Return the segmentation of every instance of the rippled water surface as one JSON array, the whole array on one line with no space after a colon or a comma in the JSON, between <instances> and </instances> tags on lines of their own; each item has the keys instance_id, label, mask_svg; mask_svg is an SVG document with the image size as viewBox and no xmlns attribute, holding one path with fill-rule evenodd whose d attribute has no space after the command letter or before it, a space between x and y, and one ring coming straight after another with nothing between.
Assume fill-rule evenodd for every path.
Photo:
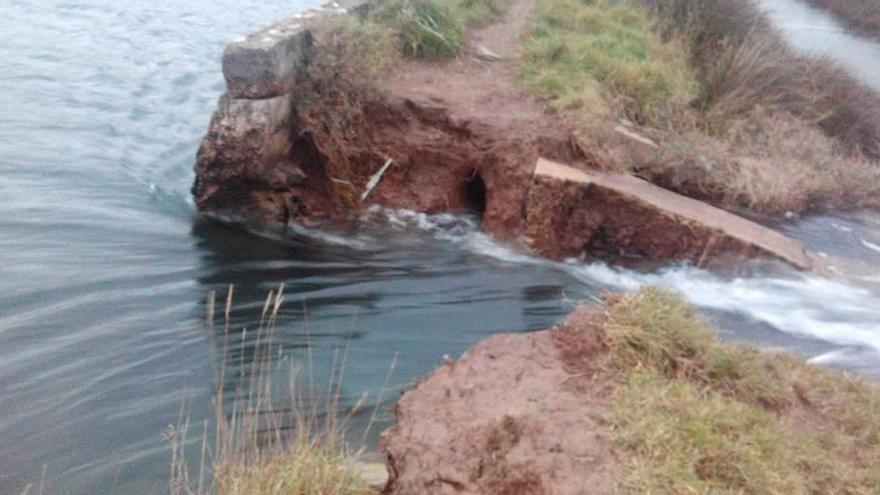
<instances>
[{"instance_id":1,"label":"rippled water surface","mask_svg":"<svg viewBox=\"0 0 880 495\"><path fill-rule=\"evenodd\" d=\"M571 309L571 301L595 298L604 291L658 284L679 290L713 317L726 337L792 350L823 363L880 376L880 221L875 213L805 218L778 227L828 255L837 272L830 278L799 274L779 265L758 266L756 277L734 279L675 265L648 274L578 263L550 263L501 246L478 232L475 220L465 215L430 216L373 209L366 218L336 232L301 231L284 240L266 239L196 217L188 194L193 156L223 85L218 60L225 42L310 5L303 2L197 1L5 0L0 8L0 266L0 493L18 494L46 468L48 493L166 493L170 453L161 433L177 421L183 404L194 426L209 418L222 358L216 332L204 326L206 293L237 284L232 332L255 326L266 292L284 281L287 294L277 335L284 355L303 360L309 347L317 376L327 376L336 350L349 349L342 398L349 406L366 390L373 405L390 364L398 356L390 388L391 399L405 385L494 331L526 331L550 326Z\"/></svg>"}]
</instances>

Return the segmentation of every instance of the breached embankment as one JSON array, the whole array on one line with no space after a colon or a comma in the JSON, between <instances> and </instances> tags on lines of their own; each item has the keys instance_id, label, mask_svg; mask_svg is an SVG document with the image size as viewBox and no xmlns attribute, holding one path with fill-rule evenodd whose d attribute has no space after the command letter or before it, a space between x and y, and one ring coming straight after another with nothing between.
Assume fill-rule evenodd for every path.
<instances>
[{"instance_id":1,"label":"breached embankment","mask_svg":"<svg viewBox=\"0 0 880 495\"><path fill-rule=\"evenodd\" d=\"M383 435L382 448L387 452L390 477L384 493L403 494L460 494L707 493L716 491L790 493L873 493L880 481L876 467L880 454L880 424L874 411L880 401L877 385L805 364L790 355L762 353L752 348L718 343L688 308L664 292L648 290L608 299L602 308L579 307L566 321L549 330L522 335L496 335L475 346L456 361L447 362L402 397L396 410L396 424Z\"/></svg>"},{"instance_id":2,"label":"breached embankment","mask_svg":"<svg viewBox=\"0 0 880 495\"><path fill-rule=\"evenodd\" d=\"M430 213L475 210L481 213L483 229L499 238L516 239L552 260L575 257L627 264L685 261L697 266L728 267L745 258L778 258L802 270L821 269L821 262L797 242L743 218L626 175L595 170L588 153L574 145L565 128L509 82L510 33L478 31L468 54L450 64L409 61L385 83L386 94L358 102L364 118L340 149L329 150L303 122L296 98L298 71L309 65L312 39L296 19L240 41L261 54L254 59L271 66L253 76L253 89L247 88L247 77L228 78L228 89L200 152L194 193L201 211L234 217L282 231L296 225L318 225L358 213L369 203ZM386 491L397 493L581 493L585 485L600 493L615 492L624 469L619 446L613 442L608 417L616 377L577 367L608 358L607 346L592 323L599 313L583 309L556 330L523 336L497 336L478 346L459 361L446 364L401 400L396 425L384 439L392 478ZM787 382L783 400L806 407L818 402ZM636 147L657 145L623 128L620 141ZM335 159L353 166L344 177L336 175ZM712 469L718 459L710 455L696 460ZM344 202L337 195L340 183L351 190ZM238 54L240 45L226 51Z\"/></svg>"},{"instance_id":3,"label":"breached embankment","mask_svg":"<svg viewBox=\"0 0 880 495\"><path fill-rule=\"evenodd\" d=\"M526 27L530 3L517 2L507 20L471 33L470 53L448 63L406 60L383 85L383 93L366 94L357 105L362 115L356 129L346 135L344 146L327 146L303 121L302 108L298 107L297 82L308 69L315 48L311 30L317 19L347 11L334 3L315 13L302 14L228 45L223 56L223 70L227 85L198 154L193 192L200 211L247 222L261 229L285 233L290 225L317 225L359 213L367 203L432 213L474 210L481 213L483 230L501 239L515 240L552 259L575 257L626 264L684 261L700 266L731 267L744 258L764 257L780 259L804 271L822 265L797 242L743 218L630 177L591 171L590 154L579 148L564 125L517 85L507 58L515 54L518 34ZM620 131L620 143L633 149L646 146L637 134ZM340 162L345 162L345 177L334 176ZM354 4L349 8L362 13L369 5Z\"/></svg>"}]
</instances>

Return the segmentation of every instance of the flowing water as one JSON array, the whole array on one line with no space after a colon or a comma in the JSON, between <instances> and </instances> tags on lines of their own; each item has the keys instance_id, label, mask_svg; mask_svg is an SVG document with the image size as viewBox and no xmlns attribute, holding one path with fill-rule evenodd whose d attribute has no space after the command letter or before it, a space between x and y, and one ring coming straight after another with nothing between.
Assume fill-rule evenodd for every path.
<instances>
[{"instance_id":1,"label":"flowing water","mask_svg":"<svg viewBox=\"0 0 880 495\"><path fill-rule=\"evenodd\" d=\"M551 263L502 246L480 233L474 218L372 209L364 219L336 232L300 231L285 240L267 239L196 217L188 191L194 154L223 85L218 60L225 42L311 5L306 2L214 1L6 0L0 4L0 168L0 493L15 495L46 471L46 493L166 493L170 453L162 432L177 422L183 405L194 426L211 416L215 388L219 369L224 367L217 332L205 326L205 294L236 284L232 331L250 347L254 339L240 329L256 325L266 293L282 282L287 285L277 338L284 354L300 361L311 355L316 376L327 378L335 353L346 348L348 355L341 396L347 405L368 391L368 404L376 404L389 364L399 356L387 397L393 399L408 383L495 331L526 331L550 326L570 310L574 301L597 299L602 292L655 284L677 289L712 316L725 337L793 351L820 362L880 377L880 215L869 213L804 218L779 224L780 229L828 255L838 272L829 278L797 273L776 264L762 265L752 278L729 278L688 267L671 266L649 273L613 269L599 264ZM808 15L784 25L794 41L809 50L814 36L832 37L842 48L838 56L869 81L880 82L875 55L858 58L879 46L847 36L822 16L788 1L766 0L768 6ZM247 364L248 352L229 360L230 368ZM383 408L379 427L388 422Z\"/></svg>"}]
</instances>

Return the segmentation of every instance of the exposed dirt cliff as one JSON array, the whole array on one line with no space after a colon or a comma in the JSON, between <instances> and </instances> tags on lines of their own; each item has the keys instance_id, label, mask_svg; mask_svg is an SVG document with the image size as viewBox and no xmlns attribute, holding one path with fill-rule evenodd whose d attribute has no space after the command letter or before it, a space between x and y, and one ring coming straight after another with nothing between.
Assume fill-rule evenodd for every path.
<instances>
[{"instance_id":1,"label":"exposed dirt cliff","mask_svg":"<svg viewBox=\"0 0 880 495\"><path fill-rule=\"evenodd\" d=\"M621 471L621 452L613 442L607 415L610 408L614 383L606 378L597 380L586 374L576 374L567 369L565 354L578 351L578 360L602 359L602 345L591 321L596 315L583 307L555 330L522 335L499 335L489 338L466 353L460 360L444 365L402 398L397 407L397 423L385 435L382 446L387 452L391 479L386 493L407 494L497 494L501 495L582 494L590 487L589 493L613 493Z\"/></svg>"},{"instance_id":2,"label":"exposed dirt cliff","mask_svg":"<svg viewBox=\"0 0 880 495\"><path fill-rule=\"evenodd\" d=\"M513 62L533 9L533 0L516 0L497 22L471 31L458 57L439 61L405 58L370 84L335 90L331 87L358 78L359 65L339 63L339 57L356 57L345 50L332 55L330 65L322 68L321 51L339 40L316 40L304 16L293 18L230 45L223 59L228 91L221 100L198 154L193 192L200 211L246 222L257 228L284 234L290 224L314 225L357 215L368 203L427 212L477 211L482 217L482 228L499 238L515 240L550 258L584 257L622 263L636 263L679 260L703 265L721 257L766 256L782 259L802 269L813 269L815 260L796 243L704 203L693 201L689 208L697 214L681 214L680 195L618 189L619 180L585 184L535 175L539 157L579 170L597 169L597 161L577 144L566 124L518 83ZM654 144L629 129L609 130L609 145L635 160Z\"/></svg>"}]
</instances>

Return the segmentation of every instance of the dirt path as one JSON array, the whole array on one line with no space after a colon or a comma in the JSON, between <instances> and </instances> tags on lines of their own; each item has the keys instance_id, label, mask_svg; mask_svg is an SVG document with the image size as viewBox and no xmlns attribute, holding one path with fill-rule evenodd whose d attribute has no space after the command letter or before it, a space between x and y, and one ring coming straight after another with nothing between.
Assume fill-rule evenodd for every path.
<instances>
[{"instance_id":1,"label":"dirt path","mask_svg":"<svg viewBox=\"0 0 880 495\"><path fill-rule=\"evenodd\" d=\"M471 31L462 54L452 60L436 62L409 60L404 62L387 85L391 93L426 108L443 107L454 121L465 123L474 130L483 131L488 128L512 138L521 137L534 139L536 135L565 139L567 133L545 105L530 94L518 83L516 72L516 59L522 39L528 32L535 0L513 0L506 14L493 24ZM497 55L497 59L487 54Z\"/></svg>"}]
</instances>

